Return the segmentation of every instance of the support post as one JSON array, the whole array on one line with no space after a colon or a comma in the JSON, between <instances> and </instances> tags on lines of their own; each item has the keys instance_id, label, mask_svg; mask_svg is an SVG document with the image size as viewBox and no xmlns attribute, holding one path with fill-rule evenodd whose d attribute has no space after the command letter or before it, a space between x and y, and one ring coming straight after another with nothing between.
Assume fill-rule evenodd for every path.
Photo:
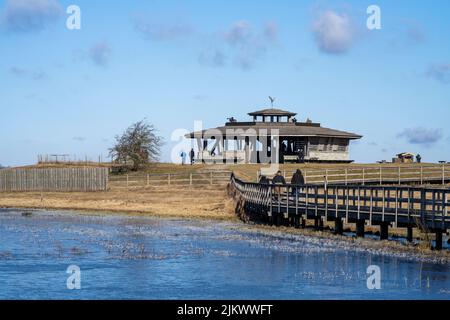
<instances>
[{"instance_id":1,"label":"support post","mask_svg":"<svg viewBox=\"0 0 450 320\"><path fill-rule=\"evenodd\" d=\"M314 228L315 230L319 230L319 222L320 218L317 216L315 217L314 218Z\"/></svg>"},{"instance_id":2,"label":"support post","mask_svg":"<svg viewBox=\"0 0 450 320\"><path fill-rule=\"evenodd\" d=\"M435 239L435 250L442 250L442 245L443 239L442 234L443 236L443 230L439 229L434 233L436 234Z\"/></svg>"},{"instance_id":3,"label":"support post","mask_svg":"<svg viewBox=\"0 0 450 320\"><path fill-rule=\"evenodd\" d=\"M407 240L408 242L412 242L413 240L413 227L410 225L408 225L407 228Z\"/></svg>"},{"instance_id":4,"label":"support post","mask_svg":"<svg viewBox=\"0 0 450 320\"><path fill-rule=\"evenodd\" d=\"M301 220L301 228L304 229L306 228L306 220L307 219L303 218Z\"/></svg>"},{"instance_id":5,"label":"support post","mask_svg":"<svg viewBox=\"0 0 450 320\"><path fill-rule=\"evenodd\" d=\"M365 235L365 221L363 220L357 220L356 225L356 236L359 237L364 237Z\"/></svg>"},{"instance_id":6,"label":"support post","mask_svg":"<svg viewBox=\"0 0 450 320\"><path fill-rule=\"evenodd\" d=\"M295 215L294 220L294 226L296 229L300 228L300 217L299 215Z\"/></svg>"},{"instance_id":7,"label":"support post","mask_svg":"<svg viewBox=\"0 0 450 320\"><path fill-rule=\"evenodd\" d=\"M335 223L335 229L334 233L338 235L342 235L343 233L343 220L340 218L336 218Z\"/></svg>"},{"instance_id":8,"label":"support post","mask_svg":"<svg viewBox=\"0 0 450 320\"><path fill-rule=\"evenodd\" d=\"M388 233L389 223L387 222L381 222L380 227L380 240L387 240L388 238Z\"/></svg>"},{"instance_id":9,"label":"support post","mask_svg":"<svg viewBox=\"0 0 450 320\"><path fill-rule=\"evenodd\" d=\"M277 212L276 217L276 225L277 227L281 225L281 213L279 212Z\"/></svg>"}]
</instances>

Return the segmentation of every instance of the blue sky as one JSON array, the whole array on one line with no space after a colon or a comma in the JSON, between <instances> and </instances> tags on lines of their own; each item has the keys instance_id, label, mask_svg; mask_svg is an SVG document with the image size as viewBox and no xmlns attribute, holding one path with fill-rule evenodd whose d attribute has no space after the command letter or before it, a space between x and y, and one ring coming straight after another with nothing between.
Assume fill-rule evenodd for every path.
<instances>
[{"instance_id":1,"label":"blue sky","mask_svg":"<svg viewBox=\"0 0 450 320\"><path fill-rule=\"evenodd\" d=\"M351 147L351 158L359 162L374 162L404 151L420 153L424 161L450 160L450 18L450 1L434 1L190 1L113 1L0 0L0 165L17 165L35 163L37 154L69 154L97 160L100 154L105 158L116 134L121 133L129 125L144 118L155 125L166 141L161 160L170 161L171 133L178 128L192 129L194 120L202 120L207 128L223 124L230 115L245 121L248 113L269 105L268 95L275 96L277 107L297 112L299 120L312 119L327 127L354 132L365 137ZM366 27L366 9L371 3L381 7L382 30L369 31ZM67 30L65 9L73 3L81 8L81 30Z\"/></svg>"}]
</instances>

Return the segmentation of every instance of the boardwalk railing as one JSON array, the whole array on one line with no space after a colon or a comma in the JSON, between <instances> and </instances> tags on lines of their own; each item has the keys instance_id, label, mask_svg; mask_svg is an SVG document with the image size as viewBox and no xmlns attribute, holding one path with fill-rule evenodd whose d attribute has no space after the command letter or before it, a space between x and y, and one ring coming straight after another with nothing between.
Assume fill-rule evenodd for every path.
<instances>
[{"instance_id":1,"label":"boardwalk railing","mask_svg":"<svg viewBox=\"0 0 450 320\"><path fill-rule=\"evenodd\" d=\"M353 166L322 169L302 169L301 171L305 178L305 183L318 184L322 184L326 182L333 184L380 184L401 184L412 183L421 184L434 183L445 184L450 183L450 164L440 164L438 165L384 166L368 166L361 167ZM293 175L294 171L284 170L283 174L288 180ZM258 171L258 176L261 174Z\"/></svg>"},{"instance_id":2,"label":"boardwalk railing","mask_svg":"<svg viewBox=\"0 0 450 320\"><path fill-rule=\"evenodd\" d=\"M408 229L408 240L412 242L412 228L418 228L436 233L436 248L442 248L442 235L450 226L450 217L448 208L450 207L450 189L424 188L401 186L392 186L326 185L308 184L300 186L249 183L241 181L233 175L230 182L230 189L233 195L238 201L238 211L246 215L260 220L278 224L285 223L298 227L308 219L314 219L316 227L320 227L324 220L335 221L335 233L342 234L343 222L356 223L357 235L364 236L364 225L380 225L380 238L386 239L389 226Z\"/></svg>"},{"instance_id":3,"label":"boardwalk railing","mask_svg":"<svg viewBox=\"0 0 450 320\"><path fill-rule=\"evenodd\" d=\"M182 173L169 173L147 174L138 173L134 174L116 175L110 175L110 186L113 188L137 188L146 187L169 186L193 186L216 185L225 185L230 181L231 171L212 171L208 172Z\"/></svg>"},{"instance_id":4,"label":"boardwalk railing","mask_svg":"<svg viewBox=\"0 0 450 320\"><path fill-rule=\"evenodd\" d=\"M0 170L0 192L15 192L20 191L24 192L31 191L60 192L68 192L81 191L85 192L96 191L106 191L108 187L108 169L95 167L81 167L77 168L44 168L4 169Z\"/></svg>"}]
</instances>

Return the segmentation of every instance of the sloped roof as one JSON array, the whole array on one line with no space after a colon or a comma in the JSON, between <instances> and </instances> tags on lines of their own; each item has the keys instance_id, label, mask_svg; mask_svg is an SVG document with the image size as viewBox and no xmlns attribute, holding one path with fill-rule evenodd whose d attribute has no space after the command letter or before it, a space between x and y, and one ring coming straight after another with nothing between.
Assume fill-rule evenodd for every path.
<instances>
[{"instance_id":1,"label":"sloped roof","mask_svg":"<svg viewBox=\"0 0 450 320\"><path fill-rule=\"evenodd\" d=\"M409 152L408 152L403 152L398 154L395 156L400 157L409 157L407 156L413 157L417 154Z\"/></svg>"},{"instance_id":2,"label":"sloped roof","mask_svg":"<svg viewBox=\"0 0 450 320\"><path fill-rule=\"evenodd\" d=\"M274 108L268 108L266 109L265 109L249 113L248 114L248 115L253 116L294 116L298 114L288 111L283 110Z\"/></svg>"},{"instance_id":3,"label":"sloped roof","mask_svg":"<svg viewBox=\"0 0 450 320\"><path fill-rule=\"evenodd\" d=\"M220 131L222 135L226 135L238 130L242 131L242 133L237 135L242 137L247 136L257 136L261 134L261 130L267 130L267 134L275 133L271 130L278 130L278 136L321 137L328 137L352 139L359 139L363 137L357 134L323 127L316 125L310 125L306 123L292 123L248 122L237 123L230 124L212 129ZM201 138L209 130L202 130L204 131L193 132L185 136L188 138Z\"/></svg>"}]
</instances>

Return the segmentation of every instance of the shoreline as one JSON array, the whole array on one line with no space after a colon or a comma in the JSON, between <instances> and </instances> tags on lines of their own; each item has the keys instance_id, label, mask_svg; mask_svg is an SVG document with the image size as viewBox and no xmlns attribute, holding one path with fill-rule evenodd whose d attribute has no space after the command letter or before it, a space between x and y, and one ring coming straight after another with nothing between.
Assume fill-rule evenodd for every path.
<instances>
[{"instance_id":1,"label":"shoreline","mask_svg":"<svg viewBox=\"0 0 450 320\"><path fill-rule=\"evenodd\" d=\"M71 213L69 212L78 213L84 215L94 215L103 216L114 215L118 216L120 215L127 216L142 217L166 219L194 220L209 221L238 222L243 222L236 216L212 216L197 214L193 214L188 216L181 214L172 213L166 214L162 214L149 211L130 210L122 209L94 209L62 207L30 207L17 205L15 206L4 206L0 205L0 211L4 210L27 211L45 211L54 212L54 211Z\"/></svg>"},{"instance_id":2,"label":"shoreline","mask_svg":"<svg viewBox=\"0 0 450 320\"><path fill-rule=\"evenodd\" d=\"M66 193L48 192L44 193L32 192L0 193L0 208L23 209L71 210L91 212L125 213L139 215L148 215L162 217L170 217L204 219L221 220L233 220L238 218L234 215L233 201L227 197L225 189L219 188L203 188L200 192L194 189L157 188L142 188L130 190L120 190L114 189L104 192L86 193L80 192Z\"/></svg>"},{"instance_id":3,"label":"shoreline","mask_svg":"<svg viewBox=\"0 0 450 320\"><path fill-rule=\"evenodd\" d=\"M226 217L209 216L203 215L194 215L158 214L147 212L115 210L101 209L94 210L88 209L45 207L32 208L23 206L8 207L0 206L0 210L33 211L57 211L64 214L73 214L105 216L121 216L142 217L172 220L224 222L235 223L230 228L236 230L255 233L275 237L290 238L294 241L299 238L308 241L316 243L322 246L328 246L334 249L341 249L342 251L368 253L381 256L391 256L405 259L411 261L450 265L450 250L445 249L441 251L422 248L418 245L401 243L399 240L383 240L383 241L367 238L359 238L348 236L335 235L330 231L316 231L309 227L305 229L298 229L281 226L277 227L251 222L244 222L235 215Z\"/></svg>"}]
</instances>

